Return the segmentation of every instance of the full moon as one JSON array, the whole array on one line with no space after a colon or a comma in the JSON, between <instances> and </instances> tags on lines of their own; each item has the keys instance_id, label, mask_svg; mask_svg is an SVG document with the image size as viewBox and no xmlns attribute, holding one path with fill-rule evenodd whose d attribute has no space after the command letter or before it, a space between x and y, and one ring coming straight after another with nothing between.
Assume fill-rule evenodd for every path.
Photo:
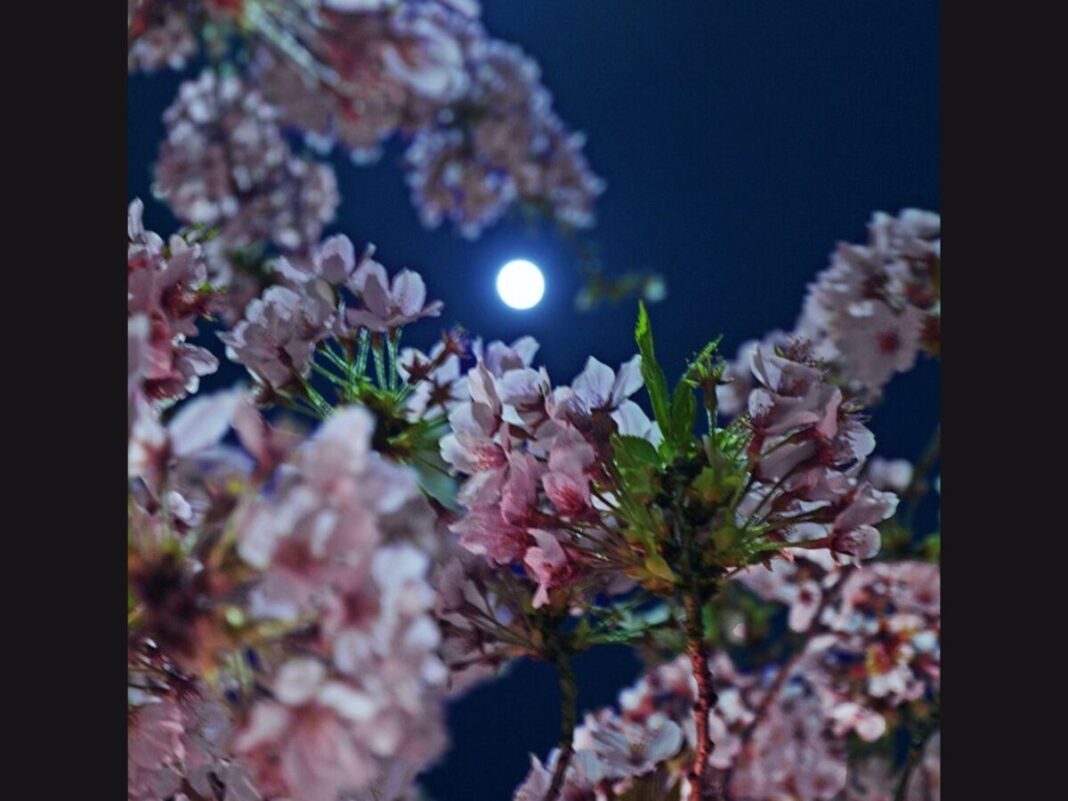
<instances>
[{"instance_id":1,"label":"full moon","mask_svg":"<svg viewBox=\"0 0 1068 801\"><path fill-rule=\"evenodd\" d=\"M498 293L506 305L519 310L529 309L538 304L544 295L545 283L541 270L532 262L525 260L513 260L504 265L497 274L496 285Z\"/></svg>"}]
</instances>

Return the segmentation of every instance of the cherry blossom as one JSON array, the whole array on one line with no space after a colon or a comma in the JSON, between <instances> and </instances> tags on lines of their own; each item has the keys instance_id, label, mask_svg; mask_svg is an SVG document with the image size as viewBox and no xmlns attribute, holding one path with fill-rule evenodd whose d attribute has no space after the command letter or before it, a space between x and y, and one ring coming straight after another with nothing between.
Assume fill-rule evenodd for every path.
<instances>
[{"instance_id":1,"label":"cherry blossom","mask_svg":"<svg viewBox=\"0 0 1068 801\"><path fill-rule=\"evenodd\" d=\"M173 236L167 244L156 234L145 229L142 221L143 203L138 199L131 202L128 214L128 311L129 323L131 392L141 392L154 401L171 402L197 390L200 377L216 371L219 362L204 348L190 344L185 340L197 334L197 318L208 313L212 307L212 295L204 290L208 272L200 247L186 242L181 236Z\"/></svg>"}]
</instances>

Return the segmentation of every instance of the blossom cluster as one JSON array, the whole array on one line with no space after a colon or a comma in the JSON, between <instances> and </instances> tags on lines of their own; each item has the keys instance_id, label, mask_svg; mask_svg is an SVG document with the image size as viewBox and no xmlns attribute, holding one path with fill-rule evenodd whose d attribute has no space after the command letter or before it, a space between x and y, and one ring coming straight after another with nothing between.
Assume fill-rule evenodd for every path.
<instances>
[{"instance_id":1,"label":"blossom cluster","mask_svg":"<svg viewBox=\"0 0 1068 801\"><path fill-rule=\"evenodd\" d=\"M709 764L728 799L821 801L894 798L898 783L906 781L908 799L938 798L938 740L936 731L917 764L897 767L891 754L850 760L848 746L850 735L861 741L888 743L895 708L938 692L939 583L937 566L916 561L851 567L829 603L820 605L824 616L796 655L784 664L770 663L756 670L740 671L725 651L714 652L709 661L718 700L709 713L709 732L714 745ZM587 715L574 734L575 756L560 797L566 799L608 799L622 796L636 781L654 785L663 793L679 782L683 799L690 796L683 778L695 748L694 700L698 689L689 658L684 655L656 667L619 695L619 709L603 709ZM559 751L552 752L545 767L538 759L514 796L517 801L540 798ZM782 593L769 592L766 581L762 588L768 597L779 602Z\"/></svg>"},{"instance_id":2,"label":"blossom cluster","mask_svg":"<svg viewBox=\"0 0 1068 801\"><path fill-rule=\"evenodd\" d=\"M134 202L129 215L130 379L131 413L129 440L130 739L129 798L167 799L177 791L242 800L283 796L299 801L335 801L340 795L382 791L401 796L421 769L440 754L447 742L441 713L450 671L442 659L441 599L430 580L443 565L437 518L410 469L389 461L371 447L378 419L360 404L329 413L312 437L264 419L245 390L228 390L187 400L172 415L158 400L172 401L198 388L181 370L182 360L205 351L186 343L215 294L201 290L208 273L198 244L175 236L168 244L142 227L140 203ZM316 247L305 261L275 265L286 282L259 304L271 322L287 307L272 300L285 292L313 311L325 292L348 287L363 303L323 310L315 337L331 332L387 332L439 308L425 303L422 279L410 272L389 278L367 250L358 267L351 241L337 236ZM276 370L295 350L296 335L280 343L278 329L255 331L256 309L249 309L252 319L238 324L233 345L259 380L286 385ZM232 431L238 445L224 443Z\"/></svg>"},{"instance_id":3,"label":"blossom cluster","mask_svg":"<svg viewBox=\"0 0 1068 801\"><path fill-rule=\"evenodd\" d=\"M281 109L286 119L311 135L312 143L342 143L359 162L377 158L381 144L397 132L410 141L406 155L413 200L428 228L449 220L468 238L475 238L517 201L543 210L567 226L586 227L593 223L593 202L603 190L603 182L591 173L582 153L583 137L569 131L553 111L550 95L541 84L537 64L517 48L490 37L479 22L479 7L473 2L420 1L365 4L324 3L318 11L319 27L297 27L298 37L317 65L309 69L268 36L256 55L256 76L266 96Z\"/></svg>"},{"instance_id":4,"label":"blossom cluster","mask_svg":"<svg viewBox=\"0 0 1068 801\"><path fill-rule=\"evenodd\" d=\"M592 357L570 386L553 387L545 369L531 367L537 344L528 339L490 348L465 375L466 401L450 401L449 433L441 439L441 458L464 478L456 497L466 512L450 526L462 546L491 565L521 569L529 582L532 608L583 608L597 593L618 594L632 590L658 553L672 553L678 543L647 540L635 548L635 530L652 519L627 507L631 489L619 470L619 443L638 440L654 457L664 438L660 427L631 398L643 385L642 356L636 356L615 371ZM738 479L731 485L718 475L719 463L694 468L699 476L687 498L691 516L706 521L698 532L697 546L735 570L780 554L797 562L796 552L829 562L866 560L878 553L880 536L876 525L892 515L898 501L892 493L879 491L858 476L875 442L853 406L843 402L841 390L825 381L825 371L801 347L790 351L757 354L759 386L752 392ZM730 506L720 486L727 484L739 502ZM646 477L666 490L665 475ZM658 492L648 490L654 509Z\"/></svg>"},{"instance_id":5,"label":"blossom cluster","mask_svg":"<svg viewBox=\"0 0 1068 801\"><path fill-rule=\"evenodd\" d=\"M753 485L739 509L749 526L758 520L779 527L784 542L811 545L823 542L835 553L862 559L873 557L879 550L880 536L876 525L892 516L897 506L897 496L877 490L858 475L875 445L874 435L864 426L857 407L845 400L841 389L828 382L826 369L813 360L806 344L795 344L787 350L758 350L753 357L753 370L757 385L748 396L749 423L754 434L748 448L755 457Z\"/></svg>"},{"instance_id":6,"label":"blossom cluster","mask_svg":"<svg viewBox=\"0 0 1068 801\"><path fill-rule=\"evenodd\" d=\"M141 204L130 208L131 375L129 558L130 799L151 799L208 788L234 799L285 798L306 801L405 796L419 772L445 749L442 702L517 653L488 644L494 655L472 660L466 616L473 602L495 617L484 570L450 540L414 469L402 463L390 435L441 424L453 381L459 384L459 339L449 336L427 356L413 349L396 352L401 327L440 312L440 302L428 302L422 277L405 269L391 278L368 246L360 257L346 236L329 237L302 256L280 257L270 265L278 283L249 305L243 318L221 335L231 358L249 368L255 392L235 389L193 397L172 412L149 397L196 390L145 369L192 346L184 342L217 294L201 290L208 273L198 244L176 236L168 246L141 226ZM282 422L268 422L255 403L273 405L290 393L322 422L310 436ZM335 381L348 382L335 405L327 404L308 382L317 357L338 370L336 347L352 348ZM362 373L370 351L388 367L375 386ZM150 317L155 339L143 342L132 335ZM477 353L498 354L504 344L475 342Z\"/></svg>"},{"instance_id":7,"label":"blossom cluster","mask_svg":"<svg viewBox=\"0 0 1068 801\"><path fill-rule=\"evenodd\" d=\"M410 133L427 124L436 113L465 96L470 81L464 55L471 42L485 35L477 19L480 10L472 4L427 0L349 4L325 0L306 10L300 19L271 16L270 5L253 18L265 34L254 55L254 73L267 98L280 109L286 120L310 136L312 142L328 147L335 142L349 150L358 161L371 161L379 155L381 144L396 132ZM273 26L285 27L287 39L274 32ZM303 57L293 55L292 47L302 47Z\"/></svg>"},{"instance_id":8,"label":"blossom cluster","mask_svg":"<svg viewBox=\"0 0 1068 801\"><path fill-rule=\"evenodd\" d=\"M426 286L419 274L404 269L390 279L384 267L373 259L374 246L367 247L358 259L352 242L342 234L327 239L313 248L308 258L293 262L283 257L272 262L272 270L281 280L247 305L244 316L230 331L220 334L230 358L244 365L261 385L280 391L308 376L318 344L329 338L355 343L360 334L388 335L421 318L440 314L440 301L426 302ZM346 304L346 297L357 300Z\"/></svg>"},{"instance_id":9,"label":"blossom cluster","mask_svg":"<svg viewBox=\"0 0 1068 801\"><path fill-rule=\"evenodd\" d=\"M285 253L301 254L319 239L324 226L333 218L339 201L334 173L329 166L294 155L279 129L276 111L237 75L218 73L207 68L195 79L182 82L176 99L163 115L167 131L155 169L153 191L183 224L211 229L213 235L205 245L213 285L221 288L234 287L234 314L239 314L245 300L259 289L244 287L232 261L241 250L269 244Z\"/></svg>"},{"instance_id":10,"label":"blossom cluster","mask_svg":"<svg viewBox=\"0 0 1068 801\"><path fill-rule=\"evenodd\" d=\"M175 234L167 243L158 235L143 228L143 203L135 199L128 208L128 385L131 413L139 397L154 402L172 402L196 391L201 377L216 371L219 362L204 348L188 343L187 338L197 335L197 318L210 311L213 300L212 294L206 290L207 270L201 246Z\"/></svg>"},{"instance_id":11,"label":"blossom cluster","mask_svg":"<svg viewBox=\"0 0 1068 801\"><path fill-rule=\"evenodd\" d=\"M792 333L772 332L761 341L744 342L727 374L733 381L720 389L720 410L729 416L743 410L751 382L752 355L761 347L782 346L797 338L811 343L814 355L831 369L849 396L869 403L880 398L883 388L895 374L912 369L920 352L938 354L940 318L940 216L933 212L907 208L895 217L878 211L869 223L869 239L866 245L840 243L832 255L830 264L810 286L799 318Z\"/></svg>"},{"instance_id":12,"label":"blossom cluster","mask_svg":"<svg viewBox=\"0 0 1068 801\"><path fill-rule=\"evenodd\" d=\"M593 224L593 204L605 184L590 171L582 152L584 136L569 132L552 110L549 94L540 84L538 65L515 46L487 39L470 48L471 87L460 108L436 115L434 122L418 132L406 154L413 197L426 226L435 227L446 219L456 224L463 235L475 239L484 228L496 222L514 201L545 208L554 218L571 227L584 228Z\"/></svg>"},{"instance_id":13,"label":"blossom cluster","mask_svg":"<svg viewBox=\"0 0 1068 801\"><path fill-rule=\"evenodd\" d=\"M598 591L629 586L606 546L611 544L590 485L599 466L597 454L609 448L609 437L616 432L655 440L657 430L630 396L641 387L638 356L621 366L618 373L592 357L571 386L551 387L547 371L530 367L538 345L527 337L508 346L491 347L467 374L468 400L449 412L450 432L441 441L441 458L466 478L456 498L468 511L452 527L461 545L495 565L521 564L538 587L533 600L535 608L549 603L549 590L573 587L594 576L601 578L589 586Z\"/></svg>"},{"instance_id":14,"label":"blossom cluster","mask_svg":"<svg viewBox=\"0 0 1068 801\"><path fill-rule=\"evenodd\" d=\"M325 151L339 143L359 164L377 159L385 142L398 135L406 142L407 179L422 221L431 228L449 219L465 237L475 238L518 201L570 227L589 227L593 221L593 204L605 185L591 171L582 153L584 137L569 130L555 113L535 62L516 47L492 38L481 25L479 4L469 0L431 0L346 3L321 0L233 3L214 0L141 0L130 7L130 69L183 68L196 51L205 24L226 25L248 39L248 76L187 83L167 118L172 151L162 154L158 186L178 217L191 223L225 219L248 239L251 233L289 248L313 239L336 205L332 180L324 169L279 153L283 148L273 119L303 132L309 145ZM273 174L269 186L255 180L264 170ZM194 122L194 132L179 124L183 118Z\"/></svg>"},{"instance_id":15,"label":"blossom cluster","mask_svg":"<svg viewBox=\"0 0 1068 801\"><path fill-rule=\"evenodd\" d=\"M411 472L371 451L374 417L358 405L334 413L303 445L263 421L242 392L227 392L198 399L183 407L163 432L166 446L152 451L136 438L131 443L131 479L145 490L132 493L129 575L136 622L131 627L131 726L130 798L163 798L175 784L211 781L227 789L227 798L287 797L312 801L333 801L342 793L412 781L418 770L441 753L446 741L441 712L447 670L438 653L442 637L433 612L438 598L429 581L438 550L435 517ZM204 697L211 714L191 714L186 701ZM219 443L231 426L239 435L240 450Z\"/></svg>"},{"instance_id":16,"label":"blossom cluster","mask_svg":"<svg viewBox=\"0 0 1068 801\"><path fill-rule=\"evenodd\" d=\"M367 410L354 406L328 418L269 496L256 498L239 514L236 525L239 555L263 574L250 596L249 616L307 626L299 635L299 651L286 656L274 673L271 696L255 701L232 746L246 758L261 789L269 795L290 794L317 801L333 801L340 793L359 790L402 772L411 777L443 750L445 739L440 701L447 670L437 654L441 634L432 614L436 596L428 581L435 549L434 518L410 472L386 461L369 449L374 422Z\"/></svg>"}]
</instances>

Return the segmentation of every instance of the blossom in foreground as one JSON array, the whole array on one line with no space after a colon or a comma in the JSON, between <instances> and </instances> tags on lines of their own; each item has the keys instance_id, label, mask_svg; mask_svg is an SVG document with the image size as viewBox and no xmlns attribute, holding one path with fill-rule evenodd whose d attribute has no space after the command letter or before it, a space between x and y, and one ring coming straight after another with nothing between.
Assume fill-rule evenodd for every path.
<instances>
[{"instance_id":1,"label":"blossom in foreground","mask_svg":"<svg viewBox=\"0 0 1068 801\"><path fill-rule=\"evenodd\" d=\"M442 635L432 614L437 596L428 582L436 533L413 475L370 450L374 421L366 409L351 407L332 415L296 455L281 483L270 495L253 500L239 517L237 537L240 556L264 575L252 594L250 612L255 617L297 624L315 620L314 636L304 645L314 656L282 664L276 673L274 699L256 703L238 738L237 749L247 755L263 791L286 793L296 801L321 801L381 780L398 761L420 767L435 758L446 744L440 705L448 672L437 654Z\"/></svg>"},{"instance_id":2,"label":"blossom in foreground","mask_svg":"<svg viewBox=\"0 0 1068 801\"><path fill-rule=\"evenodd\" d=\"M536 344L518 341L513 348L491 342L477 365L466 374L469 400L454 407L449 414L450 432L441 441L441 458L466 478L457 496L468 511L450 527L463 547L497 565L520 564L537 588L532 600L537 608L548 604L553 590L565 590L589 577L595 561L589 557L598 534L591 530L582 541L564 531L574 523L594 523L598 518L591 491L597 453L607 451L610 436L617 431L654 436L653 429L643 412L628 398L642 386L637 360L631 360L617 373L593 358L570 387L552 387L547 372L528 366ZM601 589L616 585L619 575L607 569Z\"/></svg>"},{"instance_id":3,"label":"blossom in foreground","mask_svg":"<svg viewBox=\"0 0 1068 801\"><path fill-rule=\"evenodd\" d=\"M200 245L187 243L181 236L172 236L169 242L143 227L143 202L136 198L128 208L128 304L129 376L131 397L139 392L156 402L171 402L197 390L200 378L215 371L219 365L214 356L202 347L189 344L186 339L197 334L197 319L210 311L214 299L206 290L207 271Z\"/></svg>"},{"instance_id":4,"label":"blossom in foreground","mask_svg":"<svg viewBox=\"0 0 1068 801\"><path fill-rule=\"evenodd\" d=\"M229 752L229 742L234 727L228 710L204 685L163 693L132 688L128 730L128 798L134 801L153 801L171 797L180 790L184 782L206 797L213 795L213 786L225 786L227 801L259 801L262 797L252 782L246 766Z\"/></svg>"}]
</instances>

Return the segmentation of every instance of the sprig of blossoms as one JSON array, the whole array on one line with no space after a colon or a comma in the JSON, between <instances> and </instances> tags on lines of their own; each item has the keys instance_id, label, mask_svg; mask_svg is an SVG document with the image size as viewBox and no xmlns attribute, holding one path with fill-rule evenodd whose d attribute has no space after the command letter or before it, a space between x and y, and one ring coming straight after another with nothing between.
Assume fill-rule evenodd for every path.
<instances>
[{"instance_id":1,"label":"sprig of blossoms","mask_svg":"<svg viewBox=\"0 0 1068 801\"><path fill-rule=\"evenodd\" d=\"M339 201L335 177L330 167L293 155L278 126L277 112L238 76L205 69L197 79L182 83L175 101L163 115L168 130L155 169L153 190L183 223L213 228L215 234L206 246L214 285L228 287L235 282L234 253L258 245L270 244L284 252L298 254L310 248L333 217Z\"/></svg>"},{"instance_id":2,"label":"sprig of blossoms","mask_svg":"<svg viewBox=\"0 0 1068 801\"><path fill-rule=\"evenodd\" d=\"M366 365L368 347L381 338L389 343L389 375L382 374L389 383L400 366L396 346L401 328L415 321L440 314L440 301L427 302L424 280L412 271L402 270L390 280L385 268L373 258L374 248L370 245L357 260L352 242L345 236L334 236L313 248L310 258L292 263L283 257L274 262L272 268L283 282L269 288L249 305L242 320L233 329L220 335L230 359L244 365L262 386L281 392L300 384L307 391L307 379L318 351L338 362L339 357L327 348L330 341L341 343L354 357L354 363L341 362L347 375L333 378L337 383L349 379L354 392L362 377L363 366L354 373L357 364Z\"/></svg>"},{"instance_id":3,"label":"sprig of blossoms","mask_svg":"<svg viewBox=\"0 0 1068 801\"><path fill-rule=\"evenodd\" d=\"M874 563L846 570L829 603L819 604L822 614L814 632L790 661L741 672L723 650L709 655L717 699L708 714L708 733L714 744L708 769L726 797L769 801L785 797L806 801L867 798L894 798L898 786L906 788L906 798L938 797L937 735L930 739L916 764L897 764L892 756L851 760L848 745L851 734L863 741L889 743L895 709L938 691L939 586L937 566L925 562ZM650 670L633 686L620 692L619 710L605 709L588 715L573 737L578 768L567 773L561 798L620 798L639 780L664 794L680 783L682 798L692 798L684 773L697 745L694 704L699 689L689 657L684 655ZM515 799L533 798L532 788L544 788L546 770L536 761L530 775L516 792Z\"/></svg>"},{"instance_id":4,"label":"sprig of blossoms","mask_svg":"<svg viewBox=\"0 0 1068 801\"><path fill-rule=\"evenodd\" d=\"M604 191L604 183L591 173L582 152L584 137L569 132L551 109L549 94L540 84L538 66L517 48L497 41L481 41L470 49L472 89L458 109L437 116L436 124L418 132L406 155L413 198L427 227L437 227L446 218L456 224L464 237L477 238L484 228L496 222L515 201L543 208L560 222L576 228L592 225L594 200Z\"/></svg>"},{"instance_id":5,"label":"sprig of blossoms","mask_svg":"<svg viewBox=\"0 0 1068 801\"><path fill-rule=\"evenodd\" d=\"M483 360L467 373L468 402L455 407L449 417L451 432L441 442L442 458L466 478L457 496L468 511L451 527L464 547L493 564L524 570L533 589L530 608L582 611L596 596L640 589L652 595L683 602L686 637L697 682L696 766L690 777L691 793L706 791L703 760L721 760L703 714L717 702L700 629L700 609L728 574L795 549L820 549L852 562L872 557L879 548L879 534L873 525L892 515L897 499L856 478L875 444L871 433L804 347L755 354L759 385L749 396L749 415L735 427L711 430L704 438L695 437L696 388L702 389L711 420L723 367L714 360L714 343L690 362L676 390L670 394L654 353L648 319L642 308L635 336L642 354L615 371L592 358L570 387L552 387L547 373L521 358L495 372ZM550 795L562 793L574 748L565 739L553 774ZM655 424L629 397L645 384L656 416Z\"/></svg>"},{"instance_id":6,"label":"sprig of blossoms","mask_svg":"<svg viewBox=\"0 0 1068 801\"><path fill-rule=\"evenodd\" d=\"M153 402L172 402L196 391L201 377L214 372L219 365L214 356L204 348L190 344L185 340L197 334L197 319L211 311L215 297L207 288L207 270L200 245L175 235L167 243L158 235L143 228L143 202L135 200L130 203L128 214L128 363L132 406L134 395L142 393Z\"/></svg>"},{"instance_id":7,"label":"sprig of blossoms","mask_svg":"<svg viewBox=\"0 0 1068 801\"><path fill-rule=\"evenodd\" d=\"M280 108L286 120L306 132L310 142L329 147L336 141L349 149L358 162L378 157L382 143L398 133L410 142L405 156L413 200L425 225L435 228L447 219L467 238L476 238L517 202L545 213L568 227L587 227L593 223L593 204L605 184L591 172L582 152L584 137L570 131L552 110L550 95L541 84L537 64L517 48L489 37L479 21L478 4L422 0L416 2L349 5L325 2L304 21L264 3L249 19L263 38L254 58L254 72L265 96Z\"/></svg>"},{"instance_id":8,"label":"sprig of blossoms","mask_svg":"<svg viewBox=\"0 0 1068 801\"><path fill-rule=\"evenodd\" d=\"M598 449L609 449L609 439L615 432L650 434L652 426L639 407L626 399L642 386L636 359L623 366L618 377L610 368L592 357L571 387L551 387L547 372L530 367L533 350L498 347L491 359L484 358L466 375L470 400L457 406L448 414L451 431L441 440L441 454L446 463L467 476L457 498L469 511L451 527L465 548L495 564L521 564L539 588L533 599L535 608L549 603L549 591L578 584L595 573L608 575L594 589L625 585L600 545L607 545L591 487Z\"/></svg>"},{"instance_id":9,"label":"sprig of blossoms","mask_svg":"<svg viewBox=\"0 0 1068 801\"><path fill-rule=\"evenodd\" d=\"M892 375L912 369L920 352L937 355L939 350L940 310L940 216L933 212L907 208L895 217L878 211L869 223L869 241L864 245L841 243L831 256L831 265L810 285L801 314L791 335L776 331L765 339L764 345L785 345L794 338L810 342L814 356L827 366L849 395L869 403L878 399ZM756 341L743 344L729 373L734 382L719 389L720 411L729 416L743 410L745 396L751 384L750 369L752 355L758 348Z\"/></svg>"}]
</instances>

